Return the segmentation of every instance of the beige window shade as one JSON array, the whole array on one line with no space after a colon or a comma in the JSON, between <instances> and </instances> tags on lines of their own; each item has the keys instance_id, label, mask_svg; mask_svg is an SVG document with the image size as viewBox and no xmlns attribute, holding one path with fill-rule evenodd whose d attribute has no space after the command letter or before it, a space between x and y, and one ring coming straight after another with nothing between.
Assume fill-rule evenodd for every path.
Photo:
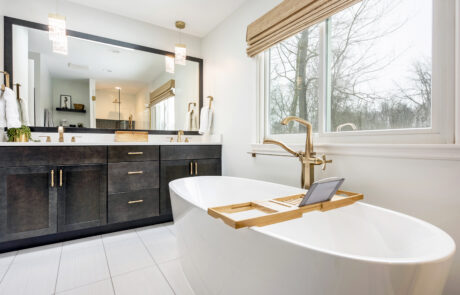
<instances>
[{"instance_id":1,"label":"beige window shade","mask_svg":"<svg viewBox=\"0 0 460 295\"><path fill-rule=\"evenodd\" d=\"M150 106L157 104L162 101L173 96L175 96L174 90L175 86L175 81L176 80L172 79L167 82L150 93Z\"/></svg>"},{"instance_id":2,"label":"beige window shade","mask_svg":"<svg viewBox=\"0 0 460 295\"><path fill-rule=\"evenodd\" d=\"M247 51L248 56L252 57L278 43L313 25L318 23L362 0L284 0L284 1L248 26L246 39L248 44Z\"/></svg>"}]
</instances>

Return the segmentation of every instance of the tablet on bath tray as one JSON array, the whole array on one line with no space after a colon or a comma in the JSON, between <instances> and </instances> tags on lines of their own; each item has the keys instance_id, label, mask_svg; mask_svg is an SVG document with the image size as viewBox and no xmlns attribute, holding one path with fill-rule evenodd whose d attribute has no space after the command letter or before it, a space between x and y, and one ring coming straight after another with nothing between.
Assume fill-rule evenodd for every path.
<instances>
[{"instance_id":1,"label":"tablet on bath tray","mask_svg":"<svg viewBox=\"0 0 460 295\"><path fill-rule=\"evenodd\" d=\"M344 178L332 177L334 178L328 178L314 182L309 189L300 203L299 206L300 207L321 202L330 201L344 181Z\"/></svg>"}]
</instances>

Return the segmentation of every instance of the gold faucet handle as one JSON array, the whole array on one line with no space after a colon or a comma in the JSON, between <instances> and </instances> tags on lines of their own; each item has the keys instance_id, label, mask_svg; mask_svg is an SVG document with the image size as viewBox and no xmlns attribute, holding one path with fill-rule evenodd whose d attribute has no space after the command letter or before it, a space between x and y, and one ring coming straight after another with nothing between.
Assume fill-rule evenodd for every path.
<instances>
[{"instance_id":1,"label":"gold faucet handle","mask_svg":"<svg viewBox=\"0 0 460 295\"><path fill-rule=\"evenodd\" d=\"M46 138L46 142L51 142L51 137L49 136L38 136L41 138Z\"/></svg>"},{"instance_id":2,"label":"gold faucet handle","mask_svg":"<svg viewBox=\"0 0 460 295\"><path fill-rule=\"evenodd\" d=\"M326 156L324 153L321 157L322 163L322 170L326 170L326 164L328 163L332 163L332 160L327 160Z\"/></svg>"}]
</instances>

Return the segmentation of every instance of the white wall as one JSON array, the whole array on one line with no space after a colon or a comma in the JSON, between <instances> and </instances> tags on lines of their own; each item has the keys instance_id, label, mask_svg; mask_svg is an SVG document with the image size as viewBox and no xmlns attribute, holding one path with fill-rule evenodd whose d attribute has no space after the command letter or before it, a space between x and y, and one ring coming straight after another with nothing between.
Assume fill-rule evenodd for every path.
<instances>
[{"instance_id":1,"label":"white wall","mask_svg":"<svg viewBox=\"0 0 460 295\"><path fill-rule=\"evenodd\" d=\"M136 103L134 117L135 122L136 120L135 129L149 129L149 122L148 111L147 113L145 112L146 108L146 104L148 104L149 100L149 94L148 89L146 86L145 88L140 90L136 95Z\"/></svg>"},{"instance_id":2,"label":"white wall","mask_svg":"<svg viewBox=\"0 0 460 295\"><path fill-rule=\"evenodd\" d=\"M35 74L36 100L35 108L36 116L36 126L44 126L44 109L48 109L53 113L53 105L52 98L53 94L52 89L51 76L46 62L45 57L39 54L31 54L28 56L34 56L35 68Z\"/></svg>"},{"instance_id":3,"label":"white wall","mask_svg":"<svg viewBox=\"0 0 460 295\"><path fill-rule=\"evenodd\" d=\"M89 80L87 79L70 80L68 79L52 78L53 107L53 114L55 126L60 125L60 121L64 119L70 124L76 125L82 122L84 127L90 127L90 113L88 112L89 92L90 94L89 85ZM87 111L86 113L78 113L61 111L57 111L55 107L60 107L60 95L70 95L72 99L72 108L74 104L84 104Z\"/></svg>"},{"instance_id":4,"label":"white wall","mask_svg":"<svg viewBox=\"0 0 460 295\"><path fill-rule=\"evenodd\" d=\"M247 25L280 2L280 0L253 0L247 2L203 39L202 52L205 62L204 67L204 95L214 95L215 117L214 133L223 134L223 174L264 180L296 186L300 185L300 165L297 159L282 157L260 156L253 158L247 153L250 149L250 144L256 143L256 62L246 56L245 34ZM347 179L343 188L364 193L366 202L412 215L427 221L445 230L460 244L460 190L458 184L460 173L460 162L455 160L433 160L332 155L333 161L324 174L317 170L317 178L332 176L342 176ZM457 252L450 276L444 294L460 294L460 252Z\"/></svg>"}]
</instances>

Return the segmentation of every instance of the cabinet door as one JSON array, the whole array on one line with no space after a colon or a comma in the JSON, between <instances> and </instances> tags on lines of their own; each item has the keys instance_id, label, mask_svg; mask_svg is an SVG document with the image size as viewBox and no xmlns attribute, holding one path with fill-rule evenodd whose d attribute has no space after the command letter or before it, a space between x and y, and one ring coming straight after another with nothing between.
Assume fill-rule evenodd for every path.
<instances>
[{"instance_id":1,"label":"cabinet door","mask_svg":"<svg viewBox=\"0 0 460 295\"><path fill-rule=\"evenodd\" d=\"M160 215L167 215L172 213L171 207L169 187L169 183L173 180L185 177L189 177L193 175L193 161L189 160L172 160L170 161L161 161L160 166Z\"/></svg>"},{"instance_id":2,"label":"cabinet door","mask_svg":"<svg viewBox=\"0 0 460 295\"><path fill-rule=\"evenodd\" d=\"M0 168L0 241L6 241L27 238L55 233L57 230L57 206L56 175L56 168L48 166L37 166L33 167L22 167Z\"/></svg>"},{"instance_id":3,"label":"cabinet door","mask_svg":"<svg viewBox=\"0 0 460 295\"><path fill-rule=\"evenodd\" d=\"M58 168L57 182L58 190L58 232L76 230L103 225L107 223L107 166L102 164L100 165L64 166Z\"/></svg>"},{"instance_id":4,"label":"cabinet door","mask_svg":"<svg viewBox=\"0 0 460 295\"><path fill-rule=\"evenodd\" d=\"M201 159L199 160L195 160L194 163L194 175L199 176L220 176L221 174L221 160L219 159Z\"/></svg>"}]
</instances>

